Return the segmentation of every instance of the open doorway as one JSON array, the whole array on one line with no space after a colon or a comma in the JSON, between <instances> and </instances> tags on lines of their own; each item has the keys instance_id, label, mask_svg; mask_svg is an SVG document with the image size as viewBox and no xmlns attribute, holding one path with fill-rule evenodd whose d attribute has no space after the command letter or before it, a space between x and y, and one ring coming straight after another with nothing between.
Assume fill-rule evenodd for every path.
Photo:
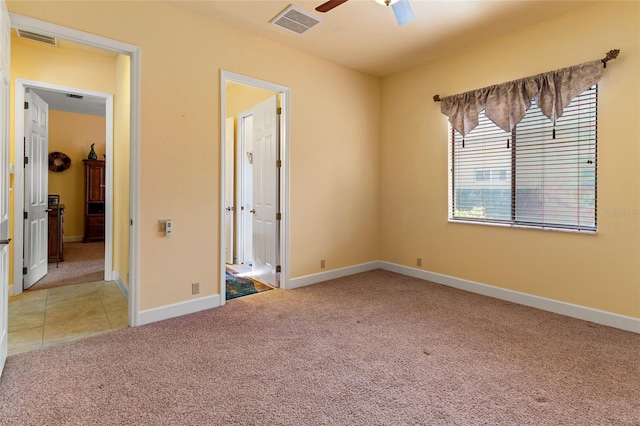
<instances>
[{"instance_id":1,"label":"open doorway","mask_svg":"<svg viewBox=\"0 0 640 426\"><path fill-rule=\"evenodd\" d=\"M127 302L116 283L111 281L112 261L112 238L111 227L113 222L112 199L113 166L106 159L113 156L113 95L47 83L15 79L16 120L15 128L16 140L24 139L22 168L15 171L22 185L16 184L15 208L26 212L22 228L17 220L13 233L23 249L15 252L15 263L23 262L22 279L14 275L14 297L9 298L8 317L9 322L8 353L15 354L126 327L128 322ZM87 195L95 197L96 192L100 196L89 206ZM92 220L99 216L98 227Z\"/></svg>"},{"instance_id":2,"label":"open doorway","mask_svg":"<svg viewBox=\"0 0 640 426\"><path fill-rule=\"evenodd\" d=\"M23 127L24 115L22 109L25 90L59 92L75 100L79 97L101 97L106 116L102 128L102 149L96 139L96 153L104 171L97 186L104 196L91 212L103 214L100 229L89 238L84 230L76 233L68 232L69 244L84 244L78 240L97 241L102 245L97 251L102 265L100 279L113 281L65 286L60 289L76 287L71 294L52 294L55 289L22 293L18 297L36 293L49 292L45 298L38 296L26 301L25 305L34 305L46 301L47 311L60 301L63 309L73 305L81 308L83 314L94 314L96 310L88 302L95 302L96 307L113 312L115 299L119 296L122 305L117 318L78 318L65 312L51 312L57 317L68 321L67 331L74 333L73 338L81 338L96 334L96 330L85 330L85 325L103 326L102 332L119 327L138 325L137 287L138 275L138 235L135 231L139 213L138 201L139 127L139 48L122 43L17 15L10 15L14 28L27 28L31 31L45 31L48 35L64 37L65 44L77 42L80 49L78 56L86 56L89 51L99 50L101 57L116 55L117 59L111 71L115 84L109 92L117 93L117 108L114 107L114 94L95 92L29 80L15 79L15 98L12 107L14 113L14 163L11 171L15 200L13 208L14 236L12 293L21 293L21 278L23 256L22 213L24 205L24 146L21 142L25 136ZM41 347L49 345L43 340L48 339L50 344L66 341L65 330L59 328L43 315L37 317L46 319L46 327L37 331ZM14 319L9 308L9 342L14 336L14 332L26 322ZM120 141L118 149L113 149L114 131ZM78 68L81 74L93 78L94 73ZM70 253L66 249L63 253L64 260L68 262ZM59 61L66 69L70 66L65 58ZM89 142L81 158L88 158ZM75 162L83 172L83 159ZM118 204L117 215L113 212L114 200ZM47 157L39 156L38 162L47 162ZM47 68L39 67L38 76ZM56 157L64 164L64 155ZM56 147L52 146L49 152L56 152ZM71 82L76 82L72 73ZM43 191L46 197L50 191ZM80 184L84 185L84 175ZM117 114L114 121L114 108Z\"/></svg>"},{"instance_id":3,"label":"open doorway","mask_svg":"<svg viewBox=\"0 0 640 426\"><path fill-rule=\"evenodd\" d=\"M221 232L221 303L244 292L244 287L237 288L236 283L244 281L249 290L248 294L258 292L266 286L286 288L288 276L288 177L289 89L283 86L223 71L221 81L222 104L221 129L221 156L222 208L220 228Z\"/></svg>"},{"instance_id":4,"label":"open doorway","mask_svg":"<svg viewBox=\"0 0 640 426\"><path fill-rule=\"evenodd\" d=\"M23 277L23 289L33 291L105 280L105 271L111 270L111 259L106 254L112 246L111 235L105 232L105 218L111 207L106 196L108 192L106 171L107 151L112 151L113 135L106 128L113 123L113 110L108 111L106 106L112 95L97 96L78 89L61 91L43 87L39 84L25 85L27 104L34 103L31 98L36 98L47 110L48 124L44 138L47 146L42 155L47 160L43 163L27 162L24 168L26 182L42 179L43 193L47 194L45 210L48 239L46 243L46 272L33 276L38 262L32 262L30 254L39 251L30 246L39 244L37 236L32 238L29 226L25 225L23 242L27 272ZM25 120L25 152L34 151L30 136L30 120ZM28 194L34 186L27 183L25 187L25 210L31 207L29 200L36 199ZM27 118L35 111L35 107L25 111ZM33 222L30 215L28 222ZM37 167L43 170L32 170Z\"/></svg>"}]
</instances>

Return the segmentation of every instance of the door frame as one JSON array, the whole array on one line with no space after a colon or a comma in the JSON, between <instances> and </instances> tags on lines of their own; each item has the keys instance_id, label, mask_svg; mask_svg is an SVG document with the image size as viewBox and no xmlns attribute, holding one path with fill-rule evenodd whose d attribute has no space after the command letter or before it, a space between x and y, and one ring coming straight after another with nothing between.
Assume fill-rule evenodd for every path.
<instances>
[{"instance_id":1,"label":"door frame","mask_svg":"<svg viewBox=\"0 0 640 426\"><path fill-rule=\"evenodd\" d=\"M139 196L140 192L140 124L141 76L141 49L137 46L63 26L17 14L10 13L11 27L35 32L59 38L128 56L130 57L130 158L129 181L130 220L129 239L129 276L127 293L128 309L128 326L136 326L140 324L139 313L139 292L140 210ZM22 166L18 166L18 161L23 162L23 158L14 153L15 171L21 170ZM16 280L16 272L21 272L21 266L19 271L14 270L14 285ZM17 184L17 174L14 178L14 184ZM20 192L15 188L15 196ZM18 251L14 245L14 255ZM14 206L18 204L14 197Z\"/></svg>"},{"instance_id":2,"label":"door frame","mask_svg":"<svg viewBox=\"0 0 640 426\"><path fill-rule=\"evenodd\" d=\"M289 201L289 170L290 154L289 150L290 138L290 89L286 86L221 69L220 74L220 138L219 142L220 154L220 206L219 219L220 245L219 250L220 304L224 305L226 301L226 290L224 244L225 239L224 232L225 167L224 154L226 132L224 124L226 117L226 83L235 83L271 91L280 96L282 112L280 118L281 122L280 131L280 157L281 161L280 176L280 196L279 207L282 217L278 238L279 242L279 255L281 267L280 278L280 288L284 289L288 288L290 272L290 242L289 238L290 226Z\"/></svg>"},{"instance_id":3,"label":"door frame","mask_svg":"<svg viewBox=\"0 0 640 426\"><path fill-rule=\"evenodd\" d=\"M106 158L113 159L113 147L114 140L113 127L114 123L113 94L82 89L43 82L16 78L15 82L14 125L15 138L14 142L14 162L15 166L14 183L14 219L14 259L13 295L22 294L24 285L21 280L24 255L24 222L18 219L24 210L24 147L22 142L25 136L25 116L23 107L26 89L40 89L100 98L105 100L105 126ZM104 279L108 281L113 280L112 253L113 209L113 160L106 161L105 178L105 246Z\"/></svg>"},{"instance_id":4,"label":"door frame","mask_svg":"<svg viewBox=\"0 0 640 426\"><path fill-rule=\"evenodd\" d=\"M247 167L244 162L246 150L246 136L247 136L245 120L253 116L245 111L236 116L237 122L237 129L236 136L237 138L236 147L239 154L236 157L236 171L235 175L236 183L236 195L240 195L236 198L237 205L241 206L241 210L236 210L237 215L236 218L236 246L237 261L241 264L249 262L246 256L247 248L246 239L247 229L244 215L239 212L246 213L242 208L246 206L247 200L247 196L245 190L245 185L247 178Z\"/></svg>"},{"instance_id":5,"label":"door frame","mask_svg":"<svg viewBox=\"0 0 640 426\"><path fill-rule=\"evenodd\" d=\"M224 200L225 206L225 262L229 264L229 258L231 259L231 263L234 263L235 255L235 243L234 239L235 227L235 210L236 206L234 196L235 190L235 183L233 177L230 182L225 178L225 196ZM234 118L227 118L224 123L225 127L225 130L229 130L229 124L231 127L231 139L225 139L225 155L224 159L225 163L225 172L230 171L232 177L235 170L234 168L235 152L234 141L235 143L233 130L234 124ZM227 192L231 187L231 202L228 204ZM230 222L228 226L231 236L226 235L227 229L227 220ZM227 149L231 148L231 159L228 158L229 153ZM230 134L226 133L224 135L228 138ZM231 217L227 219L229 214ZM229 142L231 146L228 146Z\"/></svg>"}]
</instances>

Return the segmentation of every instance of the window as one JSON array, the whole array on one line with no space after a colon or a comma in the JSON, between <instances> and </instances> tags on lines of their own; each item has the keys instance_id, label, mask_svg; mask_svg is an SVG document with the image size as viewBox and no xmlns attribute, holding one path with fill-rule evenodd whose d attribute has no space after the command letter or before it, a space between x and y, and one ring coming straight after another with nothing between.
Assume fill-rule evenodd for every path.
<instances>
[{"instance_id":1,"label":"window","mask_svg":"<svg viewBox=\"0 0 640 426\"><path fill-rule=\"evenodd\" d=\"M480 124L464 138L456 130L450 129L450 219L543 228L588 231L594 232L596 228L597 114L597 84L573 99L555 125L541 112L535 101L524 117L510 133L502 130L486 117L483 112L479 114Z\"/></svg>"}]
</instances>

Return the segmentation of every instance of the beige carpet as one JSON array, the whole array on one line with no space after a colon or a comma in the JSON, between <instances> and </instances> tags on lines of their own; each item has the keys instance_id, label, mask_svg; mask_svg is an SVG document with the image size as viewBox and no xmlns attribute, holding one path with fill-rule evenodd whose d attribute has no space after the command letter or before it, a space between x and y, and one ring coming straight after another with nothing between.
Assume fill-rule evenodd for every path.
<instances>
[{"instance_id":1,"label":"beige carpet","mask_svg":"<svg viewBox=\"0 0 640 426\"><path fill-rule=\"evenodd\" d=\"M73 284L101 281L104 280L104 266L105 242L99 242L85 243L79 242L73 242L69 243L64 243L64 261L60 262L56 268L56 263L49 263L47 275L32 286L29 290L38 290L63 286Z\"/></svg>"},{"instance_id":2,"label":"beige carpet","mask_svg":"<svg viewBox=\"0 0 640 426\"><path fill-rule=\"evenodd\" d=\"M130 328L68 344L9 357L0 384L0 422L9 425L463 425L640 425L640 335L496 300L379 270L290 291L274 290L235 300L222 307L137 328Z\"/></svg>"}]
</instances>

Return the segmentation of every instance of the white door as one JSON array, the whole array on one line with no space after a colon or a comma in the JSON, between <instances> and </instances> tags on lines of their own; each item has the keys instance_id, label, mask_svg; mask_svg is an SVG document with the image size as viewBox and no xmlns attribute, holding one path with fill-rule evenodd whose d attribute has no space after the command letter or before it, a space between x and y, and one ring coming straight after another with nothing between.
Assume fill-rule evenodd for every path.
<instances>
[{"instance_id":1,"label":"white door","mask_svg":"<svg viewBox=\"0 0 640 426\"><path fill-rule=\"evenodd\" d=\"M273 286L278 286L276 271L278 260L277 238L279 229L279 222L275 219L278 212L278 179L279 169L276 165L279 145L278 141L277 98L275 95L252 108L253 116L253 206L253 252L254 258L252 271L253 276L264 282Z\"/></svg>"},{"instance_id":2,"label":"white door","mask_svg":"<svg viewBox=\"0 0 640 426\"><path fill-rule=\"evenodd\" d=\"M26 89L25 97L26 101L25 118L25 154L27 158L24 170L25 182L25 207L26 217L24 221L24 263L26 270L24 277L23 289L27 289L47 274L48 213L48 105L32 90Z\"/></svg>"},{"instance_id":3,"label":"white door","mask_svg":"<svg viewBox=\"0 0 640 426\"><path fill-rule=\"evenodd\" d=\"M9 98L10 42L10 26L9 17L4 0L0 0L0 375L7 357L8 339L8 278L9 260L8 247L9 241L8 237L9 205Z\"/></svg>"},{"instance_id":4,"label":"white door","mask_svg":"<svg viewBox=\"0 0 640 426\"><path fill-rule=\"evenodd\" d=\"M225 241L225 262L228 264L234 264L234 157L234 144L235 140L234 133L234 118L227 118L225 124L226 128L225 155Z\"/></svg>"}]
</instances>

